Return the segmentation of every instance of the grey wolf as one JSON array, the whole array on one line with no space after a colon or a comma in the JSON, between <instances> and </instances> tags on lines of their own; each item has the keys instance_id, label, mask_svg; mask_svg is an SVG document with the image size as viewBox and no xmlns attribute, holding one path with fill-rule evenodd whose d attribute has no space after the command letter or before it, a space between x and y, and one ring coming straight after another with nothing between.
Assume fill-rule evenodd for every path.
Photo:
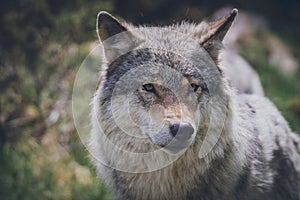
<instances>
[{"instance_id":1,"label":"grey wolf","mask_svg":"<svg viewBox=\"0 0 300 200\"><path fill-rule=\"evenodd\" d=\"M117 199L135 199L162 200L166 199L199 200L222 200L287 199L300 200L300 137L292 132L284 118L271 101L262 96L237 93L230 85L227 77L219 66L219 53L222 46L222 41L236 16L238 11L234 9L227 16L212 22L202 22L198 24L182 23L164 27L136 27L126 23L122 23L106 12L99 12L97 20L97 32L103 47L102 64L99 84L92 101L90 149L98 174Z\"/></svg>"}]
</instances>

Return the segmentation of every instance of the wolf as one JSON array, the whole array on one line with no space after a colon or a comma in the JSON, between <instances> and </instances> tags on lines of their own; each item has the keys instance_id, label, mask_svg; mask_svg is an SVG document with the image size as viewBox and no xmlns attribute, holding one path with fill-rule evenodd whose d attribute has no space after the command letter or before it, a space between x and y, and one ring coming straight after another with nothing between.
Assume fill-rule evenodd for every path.
<instances>
[{"instance_id":1,"label":"wolf","mask_svg":"<svg viewBox=\"0 0 300 200\"><path fill-rule=\"evenodd\" d=\"M97 31L102 47L100 80L91 104L91 123L92 127L89 145L89 150L98 174L117 199L124 200L168 200L172 199L189 200L229 200L285 199L300 200L300 137L292 132L286 121L271 101L261 95L239 93L230 86L227 76L219 66L219 53L222 48L222 41L238 13L237 9L233 9L229 14L216 21L196 24L184 22L166 27L137 27L127 23L120 23L115 17L104 11L99 13L97 19Z\"/></svg>"}]
</instances>

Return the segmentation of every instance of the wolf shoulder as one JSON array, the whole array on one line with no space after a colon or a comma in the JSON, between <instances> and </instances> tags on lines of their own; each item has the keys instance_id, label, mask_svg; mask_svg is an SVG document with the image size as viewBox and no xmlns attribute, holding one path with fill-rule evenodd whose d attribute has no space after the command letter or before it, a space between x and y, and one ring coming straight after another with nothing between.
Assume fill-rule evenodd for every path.
<instances>
[{"instance_id":1,"label":"wolf shoulder","mask_svg":"<svg viewBox=\"0 0 300 200\"><path fill-rule=\"evenodd\" d=\"M288 123L272 101L265 97L259 95L251 94L240 94L236 96L236 101L238 106L234 106L236 116L240 121L244 122L249 127L254 128L257 133L259 137L263 135L268 135L272 137L277 140L281 139L286 138L286 140L296 138L297 142L299 142L299 136L291 130ZM297 148L299 152L299 145ZM265 140L267 138L261 138Z\"/></svg>"},{"instance_id":2,"label":"wolf shoulder","mask_svg":"<svg viewBox=\"0 0 300 200\"><path fill-rule=\"evenodd\" d=\"M267 98L257 95L252 95L242 94L237 96L238 106L237 114L239 130L246 130L249 141L252 141L251 148L252 146L251 161L251 171L255 172L255 181L254 185L261 185L258 183L263 183L269 194L273 199L282 199L283 197L286 199L300 199L300 137L291 131L288 124L274 104ZM238 135L242 133L234 133ZM258 165L254 163L261 163Z\"/></svg>"},{"instance_id":3,"label":"wolf shoulder","mask_svg":"<svg viewBox=\"0 0 300 200\"><path fill-rule=\"evenodd\" d=\"M288 123L272 101L265 97L258 95L241 94L237 96L237 98L239 103L238 110L236 113L238 118L241 119L240 124L242 126L247 126L244 128L248 129L251 135L250 137L257 137L260 142L261 142L264 149L271 154L270 157L276 156L274 152L277 150L282 151L294 164L296 171L300 172L300 139L299 135L293 132L290 128ZM300 183L300 180L297 181Z\"/></svg>"}]
</instances>

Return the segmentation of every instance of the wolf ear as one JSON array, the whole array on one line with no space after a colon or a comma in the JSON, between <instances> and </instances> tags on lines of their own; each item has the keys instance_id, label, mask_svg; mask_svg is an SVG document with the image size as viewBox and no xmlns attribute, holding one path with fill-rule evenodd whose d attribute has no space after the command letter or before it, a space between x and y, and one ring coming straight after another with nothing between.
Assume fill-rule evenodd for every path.
<instances>
[{"instance_id":1,"label":"wolf ear","mask_svg":"<svg viewBox=\"0 0 300 200\"><path fill-rule=\"evenodd\" d=\"M117 58L117 57L122 55L128 52L134 48L136 46L138 39L125 27L114 17L108 13L104 11L102 11L98 14L97 19L97 23L96 27L98 36L103 45L106 59L110 62Z\"/></svg>"},{"instance_id":2,"label":"wolf ear","mask_svg":"<svg viewBox=\"0 0 300 200\"><path fill-rule=\"evenodd\" d=\"M233 9L228 15L220 19L213 22L211 22L207 25L207 29L205 34L201 36L201 44L207 51L211 56L216 63L218 60L218 55L219 51L222 46L222 42L225 36L232 24L234 20L238 13L238 9Z\"/></svg>"}]
</instances>

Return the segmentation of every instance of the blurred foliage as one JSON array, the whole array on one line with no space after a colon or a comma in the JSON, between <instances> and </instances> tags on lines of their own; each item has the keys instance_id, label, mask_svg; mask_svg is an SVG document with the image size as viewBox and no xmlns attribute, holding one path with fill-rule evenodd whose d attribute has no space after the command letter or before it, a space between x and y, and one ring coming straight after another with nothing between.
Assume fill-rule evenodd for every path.
<instances>
[{"instance_id":1,"label":"blurred foliage","mask_svg":"<svg viewBox=\"0 0 300 200\"><path fill-rule=\"evenodd\" d=\"M294 75L290 76L285 74L277 68L271 64L267 58L269 53L265 46L266 39L258 37L254 40L249 41L245 40L242 44L241 55L248 60L251 65L252 65L259 75L263 86L265 91L265 95L273 101L289 123L293 131L300 133L300 70L298 69ZM296 54L300 53L299 49L294 49L295 53ZM299 64L299 58L298 61Z\"/></svg>"},{"instance_id":2,"label":"blurred foliage","mask_svg":"<svg viewBox=\"0 0 300 200\"><path fill-rule=\"evenodd\" d=\"M94 39L96 35L95 31L95 22L97 13L101 10L110 10L112 9L110 1L104 0L100 1L92 0L87 1L79 0L70 1L54 0L41 0L37 1L33 0L12 0L1 3L3 4L0 9L1 15L0 21L2 25L0 31L1 37L0 41L1 43L0 53L1 51L1 60L12 60L18 63L24 64L33 70L39 66L40 59L39 58L41 52L49 40L56 41L62 45L75 42L76 44Z\"/></svg>"},{"instance_id":3,"label":"blurred foliage","mask_svg":"<svg viewBox=\"0 0 300 200\"><path fill-rule=\"evenodd\" d=\"M77 0L73 1L43 0L38 1L28 0L14 0L3 2L0 8L0 20L1 24L0 35L0 89L1 93L0 106L0 199L112 199L108 195L105 188L96 176L88 161L87 153L75 133L71 112L71 94L76 71L83 60L93 45L90 41L96 40L95 23L98 10L112 10L112 3L108 1L89 1Z\"/></svg>"},{"instance_id":4,"label":"blurred foliage","mask_svg":"<svg viewBox=\"0 0 300 200\"><path fill-rule=\"evenodd\" d=\"M0 110L0 199L10 200L21 199L112 199L96 176L94 170L90 165L87 153L76 134L71 114L71 96L73 83L77 69L97 39L95 28L96 15L101 10L106 10L124 18L129 21L137 23L168 24L183 19L199 21L204 17L210 16L215 10L225 5L229 4L242 9L259 13L266 17L270 23L271 27L283 40L289 44L299 61L300 55L299 44L300 27L298 24L300 4L299 0L280 1L282 0L250 1L232 0L228 1L168 0L155 1L149 0L130 0L126 1L118 0L76 0L72 1L54 0L13 0L1 2L0 13L0 89L1 93ZM295 131L300 132L300 72L291 77L284 76L265 59L268 53L261 41L243 44L242 53L247 60L253 65L260 75L267 96L271 98L283 113Z\"/></svg>"},{"instance_id":5,"label":"blurred foliage","mask_svg":"<svg viewBox=\"0 0 300 200\"><path fill-rule=\"evenodd\" d=\"M19 146L15 145L5 144L0 153L0 160L1 164L0 173L1 178L0 187L0 199L20 199L24 200L39 199L71 199L78 200L87 199L94 200L105 199L107 200L112 199L107 192L104 185L99 180L96 176L93 170L91 175L87 169L77 166L77 164L68 157L61 160L52 161L48 160L49 156L46 151L32 140L28 140L26 144L19 143Z\"/></svg>"},{"instance_id":6,"label":"blurred foliage","mask_svg":"<svg viewBox=\"0 0 300 200\"><path fill-rule=\"evenodd\" d=\"M17 126L20 130L29 126L31 130L37 124L36 131L31 131L38 135L42 134L45 130L45 118L53 103L48 100L54 100L61 91L72 87L72 81L65 83L66 76L74 76L73 71L88 53L90 47L82 48L78 48L81 43L96 39L95 27L96 15L99 10L111 10L111 2L105 0L101 1L84 1L80 0L72 1L46 0L35 1L31 0L14 0L3 3L0 9L1 14L0 19L1 25L0 36L0 90L5 98L1 98L1 102L0 139L0 143L9 139L13 141L15 137L19 137ZM41 106L44 97L49 98L44 105L46 107ZM57 81L64 81L64 84L52 84Z\"/></svg>"}]
</instances>

